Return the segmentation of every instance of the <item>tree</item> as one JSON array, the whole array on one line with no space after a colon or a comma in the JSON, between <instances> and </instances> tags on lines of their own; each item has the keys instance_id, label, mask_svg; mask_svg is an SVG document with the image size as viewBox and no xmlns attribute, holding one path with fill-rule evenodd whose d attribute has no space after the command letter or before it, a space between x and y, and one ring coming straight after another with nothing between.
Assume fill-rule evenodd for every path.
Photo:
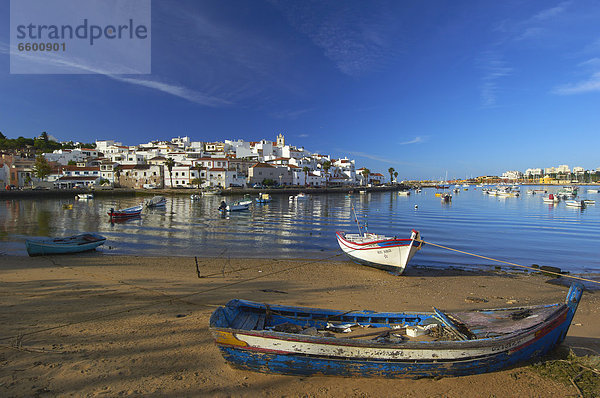
<instances>
[{"instance_id":1,"label":"tree","mask_svg":"<svg viewBox=\"0 0 600 398\"><path fill-rule=\"evenodd\" d=\"M119 166L117 166L114 170L114 174L116 179L115 183L117 183L114 185L118 185L120 188L120 182L121 170Z\"/></svg>"},{"instance_id":2,"label":"tree","mask_svg":"<svg viewBox=\"0 0 600 398\"><path fill-rule=\"evenodd\" d=\"M6 139L6 137L1 131L0 134L0 139Z\"/></svg>"},{"instance_id":3,"label":"tree","mask_svg":"<svg viewBox=\"0 0 600 398\"><path fill-rule=\"evenodd\" d=\"M398 172L394 172L394 177L397 183Z\"/></svg>"},{"instance_id":4,"label":"tree","mask_svg":"<svg viewBox=\"0 0 600 398\"><path fill-rule=\"evenodd\" d=\"M171 188L173 188L172 179L172 170L175 164L174 160L172 158L168 158L165 163L166 166L169 172L170 182Z\"/></svg>"},{"instance_id":5,"label":"tree","mask_svg":"<svg viewBox=\"0 0 600 398\"><path fill-rule=\"evenodd\" d=\"M393 179L393 175L394 171L395 171L393 167L390 167L388 170L388 171L390 175L390 184L392 183Z\"/></svg>"},{"instance_id":6,"label":"tree","mask_svg":"<svg viewBox=\"0 0 600 398\"><path fill-rule=\"evenodd\" d=\"M326 175L326 186L328 185L329 175L329 170L331 167L332 166L330 161L325 161L322 166L324 171L325 171Z\"/></svg>"},{"instance_id":7,"label":"tree","mask_svg":"<svg viewBox=\"0 0 600 398\"><path fill-rule=\"evenodd\" d=\"M44 141L47 142L49 141L49 138L47 132L43 131L45 132L42 132L39 138Z\"/></svg>"},{"instance_id":8,"label":"tree","mask_svg":"<svg viewBox=\"0 0 600 398\"><path fill-rule=\"evenodd\" d=\"M204 179L197 177L198 178L194 178L191 182L192 185L197 185L199 190L200 188L200 186L204 183Z\"/></svg>"},{"instance_id":9,"label":"tree","mask_svg":"<svg viewBox=\"0 0 600 398\"><path fill-rule=\"evenodd\" d=\"M365 168L364 168L361 173L363 175L364 179L364 184L366 185L368 181L368 177L370 174L371 173L369 169Z\"/></svg>"},{"instance_id":10,"label":"tree","mask_svg":"<svg viewBox=\"0 0 600 398\"><path fill-rule=\"evenodd\" d=\"M308 174L310 170L309 167L305 166L304 166L302 170L305 174L305 186L308 186Z\"/></svg>"},{"instance_id":11,"label":"tree","mask_svg":"<svg viewBox=\"0 0 600 398\"><path fill-rule=\"evenodd\" d=\"M35 162L33 168L35 176L41 180L43 180L51 173L52 169L50 165L46 159L43 155L38 155L35 160Z\"/></svg>"}]
</instances>

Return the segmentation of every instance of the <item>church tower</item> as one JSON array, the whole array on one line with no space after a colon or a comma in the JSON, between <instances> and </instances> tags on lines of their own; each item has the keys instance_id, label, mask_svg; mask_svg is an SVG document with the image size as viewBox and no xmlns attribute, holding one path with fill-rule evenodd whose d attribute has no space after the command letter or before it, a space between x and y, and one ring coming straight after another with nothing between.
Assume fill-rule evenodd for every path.
<instances>
[{"instance_id":1,"label":"church tower","mask_svg":"<svg viewBox=\"0 0 600 398\"><path fill-rule=\"evenodd\" d=\"M279 133L277 137L277 146L280 147L284 147L285 145L285 139L283 135L283 134Z\"/></svg>"}]
</instances>

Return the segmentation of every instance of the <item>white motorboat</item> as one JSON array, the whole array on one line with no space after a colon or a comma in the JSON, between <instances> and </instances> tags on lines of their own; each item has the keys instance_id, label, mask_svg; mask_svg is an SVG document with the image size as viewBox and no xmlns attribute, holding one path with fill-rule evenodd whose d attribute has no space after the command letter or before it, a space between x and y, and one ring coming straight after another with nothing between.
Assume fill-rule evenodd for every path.
<instances>
[{"instance_id":1,"label":"white motorboat","mask_svg":"<svg viewBox=\"0 0 600 398\"><path fill-rule=\"evenodd\" d=\"M222 201L221 204L218 209L221 213L240 211L248 210L251 202L247 203L235 202L231 204L227 204L226 202Z\"/></svg>"}]
</instances>

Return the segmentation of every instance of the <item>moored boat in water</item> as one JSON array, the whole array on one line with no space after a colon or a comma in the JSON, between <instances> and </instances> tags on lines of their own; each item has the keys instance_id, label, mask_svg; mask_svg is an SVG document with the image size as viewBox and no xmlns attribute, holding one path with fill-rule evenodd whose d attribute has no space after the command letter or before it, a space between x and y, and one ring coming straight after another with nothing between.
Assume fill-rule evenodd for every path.
<instances>
[{"instance_id":1,"label":"moored boat in water","mask_svg":"<svg viewBox=\"0 0 600 398\"><path fill-rule=\"evenodd\" d=\"M30 256L54 254L65 254L82 252L92 250L105 243L106 238L100 235L92 233L86 233L60 238L28 239L25 243L27 251Z\"/></svg>"},{"instance_id":2,"label":"moored boat in water","mask_svg":"<svg viewBox=\"0 0 600 398\"><path fill-rule=\"evenodd\" d=\"M217 345L226 361L235 368L260 372L293 375L330 375L334 376L404 378L459 376L496 371L520 362L538 359L565 339L583 292L583 285L573 283L563 303L446 313L435 308L433 312L388 312L335 310L267 304L235 299L215 310L210 319L209 327Z\"/></svg>"},{"instance_id":3,"label":"moored boat in water","mask_svg":"<svg viewBox=\"0 0 600 398\"><path fill-rule=\"evenodd\" d=\"M140 205L132 207L123 209L115 210L112 207L108 213L111 219L122 219L135 217L140 216L141 212L143 208L143 205Z\"/></svg>"},{"instance_id":4,"label":"moored boat in water","mask_svg":"<svg viewBox=\"0 0 600 398\"><path fill-rule=\"evenodd\" d=\"M555 194L549 194L548 196L544 196L542 199L544 203L548 203L550 204L557 203L561 200L560 199L559 197L554 195Z\"/></svg>"},{"instance_id":5,"label":"moored boat in water","mask_svg":"<svg viewBox=\"0 0 600 398\"><path fill-rule=\"evenodd\" d=\"M145 202L146 207L150 208L165 207L167 201L165 197L163 196L155 196Z\"/></svg>"},{"instance_id":6,"label":"moored boat in water","mask_svg":"<svg viewBox=\"0 0 600 398\"><path fill-rule=\"evenodd\" d=\"M257 199L256 197L256 202L260 204L268 203L272 201L270 194L266 193L259 193Z\"/></svg>"},{"instance_id":7,"label":"moored boat in water","mask_svg":"<svg viewBox=\"0 0 600 398\"><path fill-rule=\"evenodd\" d=\"M224 213L236 211L241 211L248 210L251 202L247 203L235 202L231 204L228 204L224 201L222 201L218 209L220 213Z\"/></svg>"},{"instance_id":8,"label":"moored boat in water","mask_svg":"<svg viewBox=\"0 0 600 398\"><path fill-rule=\"evenodd\" d=\"M585 207L585 203L584 200L565 200L566 207L567 206L572 207L576 207L580 208Z\"/></svg>"}]
</instances>

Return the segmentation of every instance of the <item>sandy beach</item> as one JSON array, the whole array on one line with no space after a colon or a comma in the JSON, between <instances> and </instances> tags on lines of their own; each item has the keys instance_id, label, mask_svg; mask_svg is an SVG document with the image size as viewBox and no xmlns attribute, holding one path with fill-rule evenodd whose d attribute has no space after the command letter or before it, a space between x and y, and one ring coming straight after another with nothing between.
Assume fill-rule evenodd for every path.
<instances>
[{"instance_id":1,"label":"sandy beach","mask_svg":"<svg viewBox=\"0 0 600 398\"><path fill-rule=\"evenodd\" d=\"M0 393L3 397L47 396L289 396L357 396L442 396L446 397L577 396L576 388L539 375L527 364L488 374L451 378L403 380L279 376L236 370L228 366L214 344L208 329L208 320L213 310L234 297L272 303L350 310L367 309L383 311L430 311L433 305L447 311L562 302L568 289L565 285L547 283L550 278L537 274L451 270L442 271L412 266L400 277L342 260L330 261L301 260L198 258L199 278L193 257L164 258L127 257L90 253L84 255L31 258L0 256ZM600 293L586 291L565 341L555 356L571 348L579 355L600 353Z\"/></svg>"}]
</instances>

